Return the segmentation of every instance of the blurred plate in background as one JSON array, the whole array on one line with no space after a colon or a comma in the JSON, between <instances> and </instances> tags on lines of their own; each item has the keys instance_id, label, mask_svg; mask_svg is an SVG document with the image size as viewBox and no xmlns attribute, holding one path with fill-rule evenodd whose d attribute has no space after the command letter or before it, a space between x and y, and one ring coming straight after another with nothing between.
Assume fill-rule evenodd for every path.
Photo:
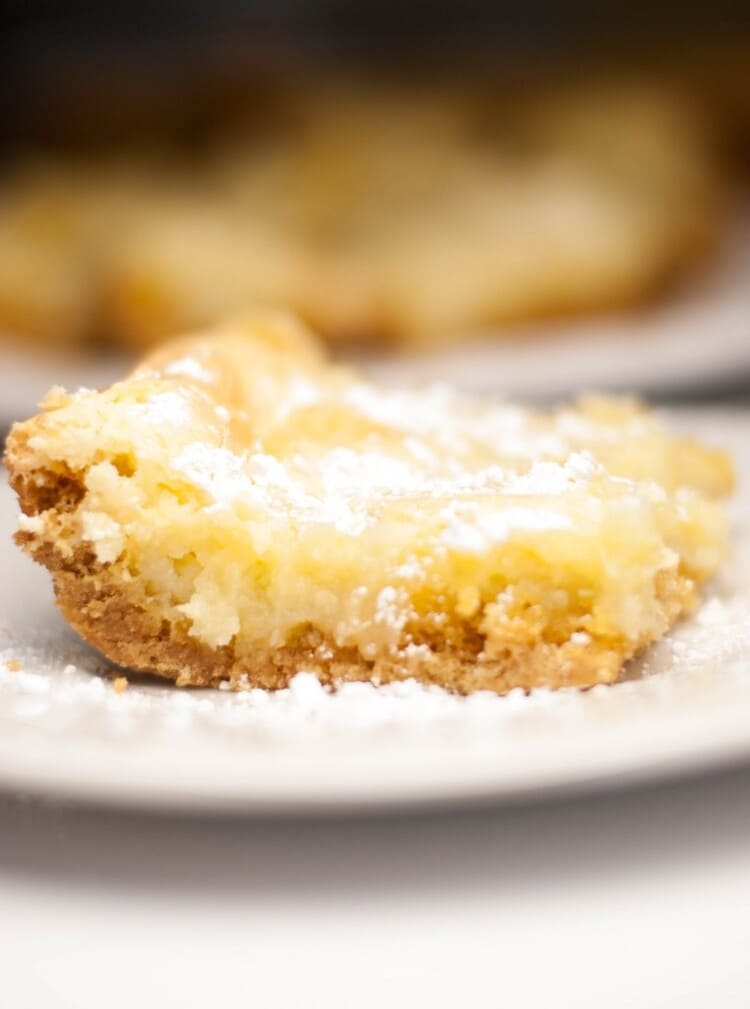
<instances>
[{"instance_id":1,"label":"blurred plate in background","mask_svg":"<svg viewBox=\"0 0 750 1009\"><path fill-rule=\"evenodd\" d=\"M91 388L103 387L122 377L129 366L128 358L122 355L101 353L88 356L78 351L65 353L53 348L38 346L15 346L11 343L0 345L0 426L33 415L41 400L50 388L56 385L72 391L84 386Z\"/></svg>"},{"instance_id":2,"label":"blurred plate in background","mask_svg":"<svg viewBox=\"0 0 750 1009\"><path fill-rule=\"evenodd\" d=\"M450 382L468 391L538 399L551 399L597 389L675 396L692 393L717 393L750 380L750 217L737 221L722 258L691 278L669 298L637 313L553 323L504 332L502 339L468 338L459 344L425 352L365 358L363 362L372 377L391 383L407 381Z\"/></svg>"}]
</instances>

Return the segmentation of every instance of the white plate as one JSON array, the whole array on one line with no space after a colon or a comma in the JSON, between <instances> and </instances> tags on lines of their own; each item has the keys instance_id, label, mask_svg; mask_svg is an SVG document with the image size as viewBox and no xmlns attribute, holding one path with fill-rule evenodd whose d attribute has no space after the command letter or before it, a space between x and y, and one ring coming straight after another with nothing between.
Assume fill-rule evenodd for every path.
<instances>
[{"instance_id":1,"label":"white plate","mask_svg":"<svg viewBox=\"0 0 750 1009\"><path fill-rule=\"evenodd\" d=\"M650 393L668 393L722 386L750 376L750 214L739 219L723 256L665 301L637 313L508 330L501 337L469 338L445 349L417 354L395 354L359 357L359 363L374 377L389 383L445 381L473 392L490 392L537 399L551 399L576 393L584 389L614 389ZM31 415L45 392L55 383L71 390L83 385L98 388L122 376L128 365L127 355L66 355L30 346L23 348L0 344L0 424Z\"/></svg>"},{"instance_id":2,"label":"white plate","mask_svg":"<svg viewBox=\"0 0 750 1009\"><path fill-rule=\"evenodd\" d=\"M688 427L730 447L740 461L742 481L736 505L733 559L697 615L684 623L619 684L588 691L535 692L528 696L458 698L433 688L390 690L357 685L334 697L303 681L296 691L237 695L215 691L181 691L166 685L133 681L124 694L115 693L103 662L68 631L51 602L47 577L8 542L16 508L6 486L0 497L0 786L47 796L153 808L311 814L540 797L686 773L725 763L750 759L750 523L745 515L750 495L750 414L692 414Z\"/></svg>"}]
</instances>

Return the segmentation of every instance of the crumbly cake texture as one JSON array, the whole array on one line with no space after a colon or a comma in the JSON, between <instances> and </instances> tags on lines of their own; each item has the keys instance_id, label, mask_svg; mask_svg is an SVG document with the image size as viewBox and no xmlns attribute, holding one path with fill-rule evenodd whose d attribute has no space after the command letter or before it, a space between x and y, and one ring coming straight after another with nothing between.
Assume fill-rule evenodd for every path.
<instances>
[{"instance_id":1,"label":"crumbly cake texture","mask_svg":"<svg viewBox=\"0 0 750 1009\"><path fill-rule=\"evenodd\" d=\"M554 82L513 99L499 86L451 86L436 94L419 89L358 87L346 81L300 88L275 126L223 139L187 165L176 160L50 161L21 165L0 184L0 331L72 343L96 338L141 349L185 328L208 325L225 314L263 305L288 305L330 341L422 345L520 321L631 306L656 294L718 244L726 186L704 118L685 94L662 83L604 80L584 88Z\"/></svg>"},{"instance_id":2,"label":"crumbly cake texture","mask_svg":"<svg viewBox=\"0 0 750 1009\"><path fill-rule=\"evenodd\" d=\"M92 645L121 666L166 676L181 685L284 686L301 670L323 681L418 679L461 691L590 685L615 681L625 661L656 639L695 604L700 583L714 574L725 552L725 523L720 499L730 491L732 475L726 455L667 433L656 418L633 402L593 398L549 414L461 398L446 388L383 390L326 360L313 338L289 318L269 313L167 344L122 381L101 392L52 390L38 415L12 428L5 457L23 510L17 540L53 577L58 602L69 623Z\"/></svg>"}]
</instances>

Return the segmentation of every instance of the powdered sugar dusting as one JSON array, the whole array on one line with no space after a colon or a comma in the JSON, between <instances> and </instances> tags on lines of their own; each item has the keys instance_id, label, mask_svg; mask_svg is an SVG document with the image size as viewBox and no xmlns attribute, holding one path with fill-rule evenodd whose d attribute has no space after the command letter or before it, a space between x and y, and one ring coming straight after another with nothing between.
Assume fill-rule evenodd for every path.
<instances>
[{"instance_id":1,"label":"powdered sugar dusting","mask_svg":"<svg viewBox=\"0 0 750 1009\"><path fill-rule=\"evenodd\" d=\"M183 357L170 362L165 369L165 373L169 375L182 376L187 377L205 383L211 382L214 378L213 374L207 367L194 357Z\"/></svg>"},{"instance_id":2,"label":"powdered sugar dusting","mask_svg":"<svg viewBox=\"0 0 750 1009\"><path fill-rule=\"evenodd\" d=\"M181 392L163 392L152 396L140 409L144 411L151 422L157 425L166 423L180 427L189 425L192 420L190 405L185 397Z\"/></svg>"},{"instance_id":3,"label":"powdered sugar dusting","mask_svg":"<svg viewBox=\"0 0 750 1009\"><path fill-rule=\"evenodd\" d=\"M378 449L355 450L341 446L312 456L298 455L283 460L261 451L237 453L226 448L197 442L184 447L171 462L173 469L209 494L215 507L226 508L242 502L268 508L282 504L297 521L328 523L347 535L358 535L376 518L379 504L404 498L423 498L450 502L443 514L450 527L439 541L445 546L487 543L500 543L516 530L535 531L566 528L571 522L564 512L564 505L548 500L543 504L516 505L512 500L519 497L555 499L576 483L585 484L595 475L604 472L588 453L571 453L563 463L548 461L537 462L527 472L519 473L492 462L473 469L458 459L441 459L438 464L427 446L421 454L414 447L422 444L411 437L405 441L403 455ZM475 494L497 495L493 512L465 507L458 518L453 507L457 501ZM464 527L475 522L474 533Z\"/></svg>"},{"instance_id":4,"label":"powdered sugar dusting","mask_svg":"<svg viewBox=\"0 0 750 1009\"><path fill-rule=\"evenodd\" d=\"M557 513L552 510L544 510L527 507L510 506L501 510L487 514L477 513L463 519L454 513L440 538L440 542L447 547L464 553L482 552L495 545L501 544L518 532L544 532L569 528L572 520L566 515Z\"/></svg>"},{"instance_id":5,"label":"powdered sugar dusting","mask_svg":"<svg viewBox=\"0 0 750 1009\"><path fill-rule=\"evenodd\" d=\"M172 461L172 467L198 487L206 491L216 505L225 507L238 498L252 494L253 486L244 471L243 459L224 447L214 446L199 442L190 444L180 451Z\"/></svg>"}]
</instances>

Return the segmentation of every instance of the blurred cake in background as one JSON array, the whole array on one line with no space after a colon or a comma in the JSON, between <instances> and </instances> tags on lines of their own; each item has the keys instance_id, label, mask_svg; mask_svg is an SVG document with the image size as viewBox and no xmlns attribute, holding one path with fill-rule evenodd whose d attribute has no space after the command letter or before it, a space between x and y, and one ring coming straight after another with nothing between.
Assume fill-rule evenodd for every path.
<instances>
[{"instance_id":1,"label":"blurred cake in background","mask_svg":"<svg viewBox=\"0 0 750 1009\"><path fill-rule=\"evenodd\" d=\"M178 146L146 140L135 153L39 154L9 160L0 187L0 330L12 338L72 345L147 346L175 332L257 304L291 307L329 339L341 344L429 345L512 323L629 307L660 294L720 244L728 183L709 115L687 90L650 74L549 75L524 86L497 73L451 77L379 80L324 74L287 80L270 101L271 88L248 96L245 111L228 124L218 120L206 139Z\"/></svg>"}]
</instances>

